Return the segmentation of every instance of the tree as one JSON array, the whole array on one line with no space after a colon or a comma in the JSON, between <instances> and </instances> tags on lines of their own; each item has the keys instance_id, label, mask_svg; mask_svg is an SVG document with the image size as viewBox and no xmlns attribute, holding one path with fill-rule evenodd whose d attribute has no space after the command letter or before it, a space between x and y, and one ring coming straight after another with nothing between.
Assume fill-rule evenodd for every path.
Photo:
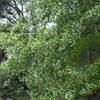
<instances>
[{"instance_id":1,"label":"tree","mask_svg":"<svg viewBox=\"0 0 100 100\"><path fill-rule=\"evenodd\" d=\"M23 20L23 21L27 21L28 20L27 17L29 18L30 17L26 15L26 13L29 14L30 13L28 7L27 7L30 2L30 0L26 1L28 0L4 0L6 1L2 0L0 2L1 7L0 8L1 13L0 17L2 18L6 18L8 20L12 23L14 23L20 19L21 16Z\"/></svg>"},{"instance_id":2,"label":"tree","mask_svg":"<svg viewBox=\"0 0 100 100\"><path fill-rule=\"evenodd\" d=\"M32 24L41 26L40 30L35 33L34 31L31 36L24 33L27 31L25 30L23 20L18 24L16 28L20 30L19 33L21 34L15 34L12 27L11 29L12 33L4 33L0 34L0 47L9 55L8 60L0 65L0 73L2 74L6 73L7 74L2 82L1 86L3 90L8 89L5 94L3 92L2 95L3 96L7 94L11 97L28 92L28 97L29 95L31 100L56 100L54 99L61 100L74 100L74 99L78 100L85 98L90 100L94 93L99 94L100 92L100 52L99 54L100 48L100 39L98 20L99 22L100 15L99 8L100 10L100 5L96 4L93 0L91 0L90 4L85 3L88 1L84 0L84 5L82 6L83 0L80 1L82 2L70 0L69 2L65 0L62 1L58 0L54 2L53 0L37 0L39 1L32 0L32 5L29 6L35 10L37 16L35 20L31 19ZM45 26L51 22L56 23L51 29L47 29ZM90 25L92 28L90 31ZM99 96L93 98L99 98ZM22 29L21 27L22 24Z\"/></svg>"},{"instance_id":3,"label":"tree","mask_svg":"<svg viewBox=\"0 0 100 100\"><path fill-rule=\"evenodd\" d=\"M82 1L76 0L77 1L71 0L62 0L64 1L59 0L55 1L51 0L39 0L37 1L39 2L33 1L37 4L35 8L34 6L36 5L31 6L34 8L40 9L38 11L39 17L40 15L39 20L42 22L46 25L48 25L46 24L52 22L56 24L56 26L58 33L62 33L67 29L65 29L68 24L73 23L73 21L77 21L75 20L79 21L79 19L81 19L84 14L93 7L99 4L100 3L99 0L80 0ZM89 31L90 29L91 28L91 31L95 30L92 28L90 27L94 25L93 24L93 23L95 24L99 22L99 19L96 18L95 21L97 22L92 22L94 21L92 19L88 19L90 20L86 19L84 22L84 26L88 28L85 29ZM88 26L88 22L89 20L89 24L92 24L91 25L91 26L89 25ZM82 34L86 34L87 33L86 31Z\"/></svg>"}]
</instances>

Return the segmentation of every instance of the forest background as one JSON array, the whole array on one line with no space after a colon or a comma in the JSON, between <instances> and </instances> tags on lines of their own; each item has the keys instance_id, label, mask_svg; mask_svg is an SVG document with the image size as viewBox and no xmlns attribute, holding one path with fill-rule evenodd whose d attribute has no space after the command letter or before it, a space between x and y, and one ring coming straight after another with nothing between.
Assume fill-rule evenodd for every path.
<instances>
[{"instance_id":1,"label":"forest background","mask_svg":"<svg viewBox=\"0 0 100 100\"><path fill-rule=\"evenodd\" d=\"M12 100L99 100L100 98L100 1L98 0L0 0L0 16L1 22L5 20L7 23L0 23L0 97L5 100L8 98Z\"/></svg>"}]
</instances>

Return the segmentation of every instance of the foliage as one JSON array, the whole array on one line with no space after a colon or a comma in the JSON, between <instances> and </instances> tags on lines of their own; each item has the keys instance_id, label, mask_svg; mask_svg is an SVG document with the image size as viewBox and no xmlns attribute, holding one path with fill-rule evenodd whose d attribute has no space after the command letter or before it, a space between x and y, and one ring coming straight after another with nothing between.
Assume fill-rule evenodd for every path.
<instances>
[{"instance_id":1,"label":"foliage","mask_svg":"<svg viewBox=\"0 0 100 100\"><path fill-rule=\"evenodd\" d=\"M92 4L84 5L83 7L79 1L68 0L71 2L65 0L61 1L59 0L54 2L53 0L39 0L36 4L36 0L32 0L32 5L29 6L35 8L38 16L36 20L31 21L36 23L34 25L46 26L50 22L56 23L56 27L49 29L45 28L45 29L41 28L38 32L34 32L30 35L26 34L28 30L28 24L22 21L20 21L13 26L9 29L9 33L0 33L0 48L2 48L8 56L8 60L0 65L0 71L1 75L3 75L0 79L0 87L3 91L0 95L3 96L7 95L9 97L11 96L12 98L17 95L27 93L30 97L31 100L74 100L74 99L78 100L79 97L86 97L98 90L100 90L100 53L99 55L100 47L100 39L99 41L100 35L99 24L100 12L99 14L100 5L92 2L90 3ZM71 10L71 6L76 9ZM5 88L7 91L4 92ZM38 9L40 11L38 14Z\"/></svg>"},{"instance_id":2,"label":"foliage","mask_svg":"<svg viewBox=\"0 0 100 100\"><path fill-rule=\"evenodd\" d=\"M2 73L6 73L6 74L11 76L9 76L10 82L11 82L13 77L18 77L18 79L20 83L25 83L28 89L28 91L30 95L33 100L39 98L37 99L43 100L48 99L52 100L59 99L59 100L64 99L70 100L75 97L73 96L82 95L87 95L91 93L95 90L99 88L100 84L99 80L98 80L100 75L99 70L100 63L98 61L97 63L85 68L85 70L83 74L83 69L81 70L77 70L74 68L67 65L69 63L67 59L74 54L72 47L75 51L76 50L77 44L75 41L78 39L74 38L70 40L70 36L69 38L62 35L66 35L67 34L63 34L59 37L60 36L55 34L57 33L40 33L35 37L37 38L31 37L26 36L28 35L22 34L12 34L6 33L8 34L1 34L0 37L1 46L2 48L6 48L6 51L9 55L9 59L3 64L0 67ZM72 41L70 45L69 41ZM8 83L8 86L12 83ZM73 41L74 43L72 46ZM23 88L23 84L22 85Z\"/></svg>"}]
</instances>

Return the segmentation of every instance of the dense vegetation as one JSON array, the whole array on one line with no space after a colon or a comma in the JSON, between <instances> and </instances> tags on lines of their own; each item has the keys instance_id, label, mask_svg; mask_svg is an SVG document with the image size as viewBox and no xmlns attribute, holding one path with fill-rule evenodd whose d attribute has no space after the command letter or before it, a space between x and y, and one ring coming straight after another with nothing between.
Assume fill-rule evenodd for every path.
<instances>
[{"instance_id":1,"label":"dense vegetation","mask_svg":"<svg viewBox=\"0 0 100 100\"><path fill-rule=\"evenodd\" d=\"M100 4L99 0L20 0L14 0L8 1L10 0L5 0L6 4L1 0L0 5L4 5L0 9L3 16L7 15L9 16L3 17L10 21L8 26L4 24L0 26L0 68L0 94L1 98L11 98L14 100L73 100L99 100L100 96ZM29 16L28 19L24 14L24 7L26 3L30 3L27 7ZM21 4L22 9L18 8L16 3ZM17 6L17 8L13 10L12 8ZM16 14L12 11L16 10ZM14 17L9 17L10 15ZM14 16L18 16L15 18Z\"/></svg>"}]
</instances>

